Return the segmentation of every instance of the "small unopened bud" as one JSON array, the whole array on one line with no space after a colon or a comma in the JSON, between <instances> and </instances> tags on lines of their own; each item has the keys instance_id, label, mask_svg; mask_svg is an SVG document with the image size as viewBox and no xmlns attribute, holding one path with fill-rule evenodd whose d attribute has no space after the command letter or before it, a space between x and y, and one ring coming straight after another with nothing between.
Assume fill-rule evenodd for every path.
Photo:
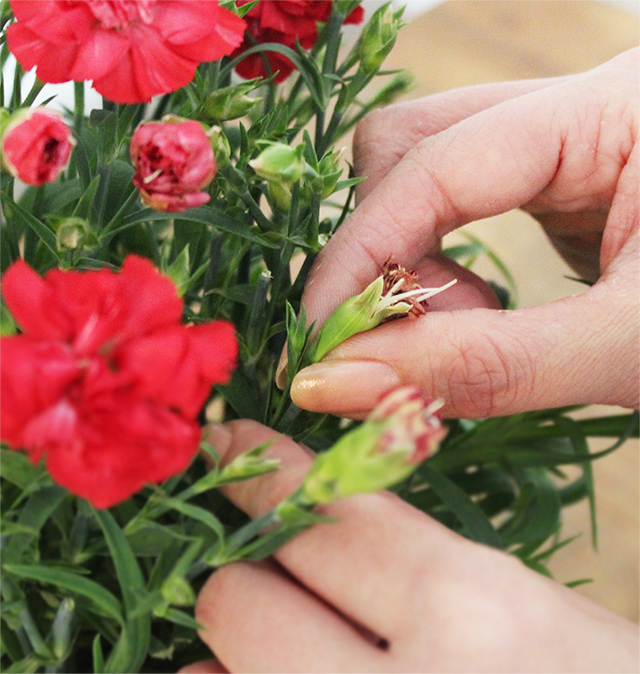
<instances>
[{"instance_id":1,"label":"small unopened bud","mask_svg":"<svg viewBox=\"0 0 640 674\"><path fill-rule=\"evenodd\" d=\"M255 88L256 84L262 78L257 78L237 85L220 88L211 93L205 100L203 104L203 109L206 117L212 121L223 121L236 119L245 115L256 105L262 101L261 97L251 97L246 95Z\"/></svg>"},{"instance_id":2,"label":"small unopened bud","mask_svg":"<svg viewBox=\"0 0 640 674\"><path fill-rule=\"evenodd\" d=\"M292 184L300 179L305 174L306 163L303 157L304 145L293 148L281 143L273 143L260 153L258 157L248 163L258 175L268 181L284 182Z\"/></svg>"},{"instance_id":3,"label":"small unopened bud","mask_svg":"<svg viewBox=\"0 0 640 674\"><path fill-rule=\"evenodd\" d=\"M389 258L383 268L382 275L372 282L361 294L348 299L335 310L325 322L316 339L316 344L311 356L312 362L319 362L328 353L351 336L377 327L381 322L403 316L416 317L426 313L426 300L431 297L447 289L456 283L456 278L441 287L423 288L416 283L416 273L409 272Z\"/></svg>"},{"instance_id":4,"label":"small unopened bud","mask_svg":"<svg viewBox=\"0 0 640 674\"><path fill-rule=\"evenodd\" d=\"M54 217L48 218L48 220L56 232L57 247L59 251L86 248L98 245L97 237L92 233L90 224L86 219L72 216L70 217Z\"/></svg>"},{"instance_id":5,"label":"small unopened bud","mask_svg":"<svg viewBox=\"0 0 640 674\"><path fill-rule=\"evenodd\" d=\"M190 584L185 578L177 576L170 576L164 582L161 587L161 594L163 599L167 604L175 606L189 606L195 604L195 594Z\"/></svg>"},{"instance_id":6,"label":"small unopened bud","mask_svg":"<svg viewBox=\"0 0 640 674\"><path fill-rule=\"evenodd\" d=\"M319 163L318 171L319 177L318 191L320 192L323 199L327 198L332 194L341 175L343 170L339 168L340 161L344 153L346 148L340 150L335 152L327 152L322 158Z\"/></svg>"},{"instance_id":7,"label":"small unopened bud","mask_svg":"<svg viewBox=\"0 0 640 674\"><path fill-rule=\"evenodd\" d=\"M212 126L207 135L208 135L212 146L216 163L219 169L228 166L231 154L231 150L229 142L221 127L217 126Z\"/></svg>"},{"instance_id":8,"label":"small unopened bud","mask_svg":"<svg viewBox=\"0 0 640 674\"><path fill-rule=\"evenodd\" d=\"M360 40L360 71L367 75L376 73L394 46L398 31L402 24L401 17L404 11L403 7L393 12L391 1L378 9L364 28Z\"/></svg>"},{"instance_id":9,"label":"small unopened bud","mask_svg":"<svg viewBox=\"0 0 640 674\"><path fill-rule=\"evenodd\" d=\"M416 386L404 386L393 390L384 396L363 424L340 438L333 448L317 457L305 478L302 488L302 496L312 503L326 503L355 494L382 490L407 478L415 469L419 463L435 453L446 431L436 413L441 404L425 400Z\"/></svg>"}]
</instances>

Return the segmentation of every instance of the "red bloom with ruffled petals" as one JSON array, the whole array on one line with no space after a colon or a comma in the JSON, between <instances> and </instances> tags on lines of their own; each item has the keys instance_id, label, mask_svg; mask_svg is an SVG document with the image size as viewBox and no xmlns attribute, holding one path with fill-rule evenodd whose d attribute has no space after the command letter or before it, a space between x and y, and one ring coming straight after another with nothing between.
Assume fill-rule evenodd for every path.
<instances>
[{"instance_id":1,"label":"red bloom with ruffled petals","mask_svg":"<svg viewBox=\"0 0 640 674\"><path fill-rule=\"evenodd\" d=\"M332 0L261 0L246 16L248 36L232 56L240 54L253 46L255 42L261 43L274 42L282 44L295 50L297 39L303 48L308 49L313 46L318 36L317 23L326 21L332 12ZM262 54L252 54L245 58L236 68L236 72L242 77L248 79L267 76L263 56L265 56L273 73L277 72L274 82L281 82L288 78L296 66L288 58L276 52L266 52ZM359 6L345 18L345 24L358 24L363 20L364 12L363 7ZM240 0L239 5L246 4L249 0Z\"/></svg>"},{"instance_id":2,"label":"red bloom with ruffled petals","mask_svg":"<svg viewBox=\"0 0 640 674\"><path fill-rule=\"evenodd\" d=\"M151 208L162 211L178 212L207 203L210 197L203 189L211 183L217 169L214 154L210 140L203 128L198 122L187 120L176 122L149 122L141 124L133 134L130 146L130 156L136 172L133 178L133 183L139 191L142 201Z\"/></svg>"},{"instance_id":3,"label":"red bloom with ruffled petals","mask_svg":"<svg viewBox=\"0 0 640 674\"><path fill-rule=\"evenodd\" d=\"M26 70L36 67L39 80L52 83L92 80L94 88L105 97L117 103L147 102L154 96L181 88L193 79L196 67L202 62L218 60L231 52L242 42L245 22L231 12L219 6L218 0L48 0L44 3L27 0L9 0L17 21L7 29L7 42L10 50Z\"/></svg>"},{"instance_id":4,"label":"red bloom with ruffled petals","mask_svg":"<svg viewBox=\"0 0 640 674\"><path fill-rule=\"evenodd\" d=\"M10 117L1 138L1 154L3 166L13 175L28 184L36 186L55 181L68 164L72 150L76 142L72 135L71 131L58 114L43 108L20 109Z\"/></svg>"},{"instance_id":5,"label":"red bloom with ruffled petals","mask_svg":"<svg viewBox=\"0 0 640 674\"><path fill-rule=\"evenodd\" d=\"M187 468L198 448L201 430L195 420L214 384L228 382L238 351L234 328L223 320L199 326L185 326L180 323L183 305L170 278L161 275L148 260L129 255L120 273L104 270L86 272L51 270L43 279L22 261L15 262L3 277L3 297L23 334L2 338L1 401L2 423L0 437L14 449L25 449L34 463L44 456L52 479L102 509L124 500L148 483L157 483Z\"/></svg>"}]
</instances>

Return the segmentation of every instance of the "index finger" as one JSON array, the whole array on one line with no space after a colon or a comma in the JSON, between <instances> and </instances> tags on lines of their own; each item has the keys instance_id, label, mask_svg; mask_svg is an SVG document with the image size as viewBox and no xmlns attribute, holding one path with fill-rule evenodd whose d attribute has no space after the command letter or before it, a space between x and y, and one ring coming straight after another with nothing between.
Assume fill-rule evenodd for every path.
<instances>
[{"instance_id":1,"label":"index finger","mask_svg":"<svg viewBox=\"0 0 640 674\"><path fill-rule=\"evenodd\" d=\"M357 496L328 505L322 512L337 519L336 523L316 525L291 541L274 554L278 562L307 588L346 616L375 633L392 641L404 634L415 618L414 614L416 591L423 583L426 570L433 579L440 569L452 570L469 559L469 548L478 546L461 538L390 493L385 492ZM313 459L293 441L255 422L244 420L231 422L217 428L209 439L226 463L239 454L269 440L273 442L266 451L270 458L280 458L281 470L254 479L229 485L223 492L229 499L252 517L260 516L296 490Z\"/></svg>"},{"instance_id":2,"label":"index finger","mask_svg":"<svg viewBox=\"0 0 640 674\"><path fill-rule=\"evenodd\" d=\"M438 250L441 238L447 233L470 221L501 213L529 202L551 182L556 171L562 146L561 130L553 123L555 116L548 106L548 94L557 84L542 90L506 101L464 120L444 131L420 141L387 175L356 209L319 255L306 286L303 301L309 320L322 322L334 308L347 298L358 293L377 276L389 255L408 268L414 268L423 257Z\"/></svg>"}]
</instances>

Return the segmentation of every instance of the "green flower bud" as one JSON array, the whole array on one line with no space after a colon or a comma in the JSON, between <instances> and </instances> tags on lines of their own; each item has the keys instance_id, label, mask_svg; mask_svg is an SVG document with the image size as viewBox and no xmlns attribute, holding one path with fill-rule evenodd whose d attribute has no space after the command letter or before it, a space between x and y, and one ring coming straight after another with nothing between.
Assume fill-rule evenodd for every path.
<instances>
[{"instance_id":1,"label":"green flower bud","mask_svg":"<svg viewBox=\"0 0 640 674\"><path fill-rule=\"evenodd\" d=\"M161 594L163 599L167 604L175 606L192 606L195 602L195 594L190 584L185 578L177 576L170 576L164 582L161 587Z\"/></svg>"},{"instance_id":2,"label":"green flower bud","mask_svg":"<svg viewBox=\"0 0 640 674\"><path fill-rule=\"evenodd\" d=\"M361 294L348 299L337 308L325 322L316 339L316 343L311 355L312 362L319 362L328 353L351 336L375 328L383 321L400 316L418 316L426 313L425 305L427 299L445 290L456 283L455 279L441 287L431 288L423 288L416 283L416 273L409 272L389 258L383 268L382 275L372 282Z\"/></svg>"},{"instance_id":3,"label":"green flower bud","mask_svg":"<svg viewBox=\"0 0 640 674\"><path fill-rule=\"evenodd\" d=\"M228 139L219 126L212 126L208 133L214 153L215 160L219 170L229 164L231 153L230 145Z\"/></svg>"},{"instance_id":4,"label":"green flower bud","mask_svg":"<svg viewBox=\"0 0 640 674\"><path fill-rule=\"evenodd\" d=\"M318 171L320 179L319 190L323 199L327 198L334 192L337 182L344 171L338 167L346 148L343 148L336 152L329 152L324 155L320 161Z\"/></svg>"},{"instance_id":5,"label":"green flower bud","mask_svg":"<svg viewBox=\"0 0 640 674\"><path fill-rule=\"evenodd\" d=\"M245 115L256 105L264 99L257 97L249 97L247 94L254 89L260 77L237 85L225 87L218 89L209 95L205 100L203 104L203 110L206 117L212 121L223 121L236 119Z\"/></svg>"},{"instance_id":6,"label":"green flower bud","mask_svg":"<svg viewBox=\"0 0 640 674\"><path fill-rule=\"evenodd\" d=\"M74 216L68 217L61 217L53 216L48 218L48 221L56 232L57 247L59 251L96 247L99 243L97 237L91 230L91 225L86 219Z\"/></svg>"},{"instance_id":7,"label":"green flower bud","mask_svg":"<svg viewBox=\"0 0 640 674\"><path fill-rule=\"evenodd\" d=\"M287 213L290 211L292 198L292 192L290 184L283 182L268 182L268 191L271 204L279 211L283 213Z\"/></svg>"},{"instance_id":8,"label":"green flower bud","mask_svg":"<svg viewBox=\"0 0 640 674\"><path fill-rule=\"evenodd\" d=\"M306 163L303 157L304 145L299 145L295 149L281 143L272 143L255 159L248 163L258 175L268 181L284 182L291 184L303 177L306 167Z\"/></svg>"},{"instance_id":9,"label":"green flower bud","mask_svg":"<svg viewBox=\"0 0 640 674\"><path fill-rule=\"evenodd\" d=\"M303 498L314 503L326 503L355 494L371 492L385 489L407 478L421 462L437 451L440 442L446 433L436 412L440 405L423 399L420 390L414 386L405 386L397 388L385 395L363 424L345 435L327 452L318 456L306 476L301 489Z\"/></svg>"},{"instance_id":10,"label":"green flower bud","mask_svg":"<svg viewBox=\"0 0 640 674\"><path fill-rule=\"evenodd\" d=\"M374 74L380 67L394 46L398 31L402 24L400 19L404 11L404 7L394 12L391 7L393 3L389 2L378 9L364 28L360 40L360 71L366 75Z\"/></svg>"}]
</instances>

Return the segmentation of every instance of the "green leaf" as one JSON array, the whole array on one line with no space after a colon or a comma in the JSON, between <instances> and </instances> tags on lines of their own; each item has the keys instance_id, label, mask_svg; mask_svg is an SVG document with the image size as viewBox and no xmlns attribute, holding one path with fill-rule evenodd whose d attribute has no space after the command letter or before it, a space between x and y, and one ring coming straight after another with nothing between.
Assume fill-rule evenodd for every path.
<instances>
[{"instance_id":1,"label":"green leaf","mask_svg":"<svg viewBox=\"0 0 640 674\"><path fill-rule=\"evenodd\" d=\"M590 457L589 449L586 437L583 429L573 420L568 417L560 417L555 420L557 426L565 431L570 440L577 455L585 457ZM592 465L590 461L582 464L584 483L589 503L591 526L591 535L593 548L597 551L597 520L594 479Z\"/></svg>"},{"instance_id":2,"label":"green leaf","mask_svg":"<svg viewBox=\"0 0 640 674\"><path fill-rule=\"evenodd\" d=\"M507 547L516 544L529 545L540 544L557 532L561 523L561 504L558 492L545 470L535 468L523 470L522 488L515 505L514 514L499 530L501 535Z\"/></svg>"},{"instance_id":3,"label":"green leaf","mask_svg":"<svg viewBox=\"0 0 640 674\"><path fill-rule=\"evenodd\" d=\"M420 473L429 483L431 487L437 494L447 508L453 512L463 526L467 537L474 541L500 549L504 547L502 540L489 519L479 506L459 487L443 475L432 469L426 464L420 468Z\"/></svg>"},{"instance_id":4,"label":"green leaf","mask_svg":"<svg viewBox=\"0 0 640 674\"><path fill-rule=\"evenodd\" d=\"M242 222L235 220L223 211L215 207L201 206L182 212L177 218L175 213L167 213L155 211L151 209L144 209L126 217L118 231L143 222L156 222L178 220L197 222L207 227L211 226L219 230L227 232L267 248L278 249L278 245Z\"/></svg>"},{"instance_id":5,"label":"green leaf","mask_svg":"<svg viewBox=\"0 0 640 674\"><path fill-rule=\"evenodd\" d=\"M72 216L89 220L90 213L94 202L100 181L100 177L98 174L90 183L79 200L73 212Z\"/></svg>"},{"instance_id":6,"label":"green leaf","mask_svg":"<svg viewBox=\"0 0 640 674\"><path fill-rule=\"evenodd\" d=\"M43 479L50 482L50 479L43 464L33 465L29 460L25 453L6 449L0 450L0 476L19 487L22 490L28 492L41 487Z\"/></svg>"},{"instance_id":7,"label":"green leaf","mask_svg":"<svg viewBox=\"0 0 640 674\"><path fill-rule=\"evenodd\" d=\"M67 495L67 491L57 486L49 486L41 489L32 494L22 508L17 523L39 532L56 509ZM2 554L3 562L21 562L23 554L33 539L33 535L17 534L11 537Z\"/></svg>"},{"instance_id":8,"label":"green leaf","mask_svg":"<svg viewBox=\"0 0 640 674\"><path fill-rule=\"evenodd\" d=\"M123 627L119 638L106 664L106 672L137 672L147 657L150 637L151 621L149 614L141 615L131 620L128 616L136 609L137 597L136 592L145 592L145 581L137 561L124 534L111 514L105 510L94 510L94 514L103 532L113 560L121 590L127 619Z\"/></svg>"},{"instance_id":9,"label":"green leaf","mask_svg":"<svg viewBox=\"0 0 640 674\"><path fill-rule=\"evenodd\" d=\"M93 662L94 670L94 674L103 674L105 671L105 665L104 656L101 643L101 635L98 633L94 639L92 647Z\"/></svg>"},{"instance_id":10,"label":"green leaf","mask_svg":"<svg viewBox=\"0 0 640 674\"><path fill-rule=\"evenodd\" d=\"M114 619L121 625L125 624L120 602L113 594L97 583L74 573L61 569L35 565L4 564L4 570L12 575L53 585L72 594L82 596L89 600L101 613Z\"/></svg>"},{"instance_id":11,"label":"green leaf","mask_svg":"<svg viewBox=\"0 0 640 674\"><path fill-rule=\"evenodd\" d=\"M171 608L167 608L162 615L163 618L171 622L191 629L198 630L204 629L203 626L192 617L186 613L177 609Z\"/></svg>"},{"instance_id":12,"label":"green leaf","mask_svg":"<svg viewBox=\"0 0 640 674\"><path fill-rule=\"evenodd\" d=\"M33 230L45 246L57 257L57 243L56 234L45 224L12 200L7 197L4 206L4 213L7 219L14 217L24 225Z\"/></svg>"}]
</instances>

